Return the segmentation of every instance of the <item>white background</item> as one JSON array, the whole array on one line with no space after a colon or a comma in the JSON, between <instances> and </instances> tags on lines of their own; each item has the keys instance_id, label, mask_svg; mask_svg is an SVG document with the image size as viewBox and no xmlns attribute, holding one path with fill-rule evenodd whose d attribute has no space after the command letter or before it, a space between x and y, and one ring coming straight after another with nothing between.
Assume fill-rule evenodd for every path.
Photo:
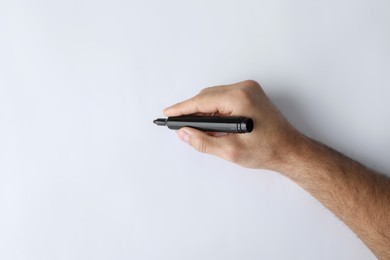
<instances>
[{"instance_id":1,"label":"white background","mask_svg":"<svg viewBox=\"0 0 390 260\"><path fill-rule=\"evenodd\" d=\"M329 211L302 189L277 173L242 168L212 156L198 153L178 139L173 131L152 125L152 120L162 116L162 108L194 95L205 87L251 79L259 81L270 97L294 125L304 133L323 142L381 172L390 174L390 103L390 5L388 0L354 1L339 0L315 1L303 0L235 1L223 0L162 1L78 0L56 1L0 0L0 259L327 259L374 259L373 255L357 237Z\"/></svg>"}]
</instances>

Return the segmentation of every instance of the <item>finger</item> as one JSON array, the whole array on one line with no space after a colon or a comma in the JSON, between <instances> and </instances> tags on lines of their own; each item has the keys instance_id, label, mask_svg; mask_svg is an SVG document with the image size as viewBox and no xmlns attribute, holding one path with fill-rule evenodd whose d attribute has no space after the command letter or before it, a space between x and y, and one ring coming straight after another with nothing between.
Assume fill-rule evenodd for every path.
<instances>
[{"instance_id":1,"label":"finger","mask_svg":"<svg viewBox=\"0 0 390 260\"><path fill-rule=\"evenodd\" d=\"M213 92L215 91L203 94L199 94L189 99L179 103L167 108L163 111L166 116L176 116L192 114L199 113L217 113L226 115L230 115L232 113L232 109L228 105L228 100L225 92Z\"/></svg>"},{"instance_id":2,"label":"finger","mask_svg":"<svg viewBox=\"0 0 390 260\"><path fill-rule=\"evenodd\" d=\"M228 135L222 136L213 136L206 133L193 128L185 127L177 131L179 138L190 145L195 149L200 152L215 155L222 158L230 160L228 153L229 149L228 148L232 142L232 136Z\"/></svg>"}]
</instances>

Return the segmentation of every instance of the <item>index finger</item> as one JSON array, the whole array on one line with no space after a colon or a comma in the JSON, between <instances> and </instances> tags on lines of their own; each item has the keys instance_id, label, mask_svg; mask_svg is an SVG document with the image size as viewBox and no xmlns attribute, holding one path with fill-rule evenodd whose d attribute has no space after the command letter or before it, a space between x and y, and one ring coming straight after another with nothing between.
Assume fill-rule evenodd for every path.
<instances>
[{"instance_id":1,"label":"index finger","mask_svg":"<svg viewBox=\"0 0 390 260\"><path fill-rule=\"evenodd\" d=\"M224 92L214 91L216 92L211 92L201 93L189 99L185 100L165 109L164 109L163 113L167 116L177 116L193 114L198 113L216 113L220 114L229 115L233 112L231 107L228 104L226 96Z\"/></svg>"}]
</instances>

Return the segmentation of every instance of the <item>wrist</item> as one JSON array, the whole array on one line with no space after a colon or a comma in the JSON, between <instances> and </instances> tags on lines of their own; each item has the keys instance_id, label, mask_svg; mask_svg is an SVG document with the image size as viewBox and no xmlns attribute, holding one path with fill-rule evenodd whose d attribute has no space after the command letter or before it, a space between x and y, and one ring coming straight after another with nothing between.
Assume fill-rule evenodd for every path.
<instances>
[{"instance_id":1,"label":"wrist","mask_svg":"<svg viewBox=\"0 0 390 260\"><path fill-rule=\"evenodd\" d=\"M278 147L279 151L274 153L274 158L269 166L269 169L280 173L289 177L296 169L303 168L305 164L309 162L314 149L315 149L315 145L314 141L299 132L295 129L291 129L293 130L287 135L285 137L286 140Z\"/></svg>"}]
</instances>

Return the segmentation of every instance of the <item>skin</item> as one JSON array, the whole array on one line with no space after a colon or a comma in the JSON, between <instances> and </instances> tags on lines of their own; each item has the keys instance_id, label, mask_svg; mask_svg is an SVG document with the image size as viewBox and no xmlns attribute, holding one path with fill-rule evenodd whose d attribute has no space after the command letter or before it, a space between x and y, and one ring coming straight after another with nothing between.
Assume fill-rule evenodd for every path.
<instances>
[{"instance_id":1,"label":"skin","mask_svg":"<svg viewBox=\"0 0 390 260\"><path fill-rule=\"evenodd\" d=\"M200 152L212 154L247 168L268 169L281 173L310 193L354 231L379 259L390 259L390 179L384 175L378 173L324 145L303 135L290 124L268 98L261 87L257 82L249 80L230 85L210 87L203 90L196 96L165 109L163 113L167 116L176 116L192 114L210 115L245 116L252 118L255 126L253 131L248 134L237 134L215 135L190 128L181 128L177 133L178 137Z\"/></svg>"}]
</instances>

